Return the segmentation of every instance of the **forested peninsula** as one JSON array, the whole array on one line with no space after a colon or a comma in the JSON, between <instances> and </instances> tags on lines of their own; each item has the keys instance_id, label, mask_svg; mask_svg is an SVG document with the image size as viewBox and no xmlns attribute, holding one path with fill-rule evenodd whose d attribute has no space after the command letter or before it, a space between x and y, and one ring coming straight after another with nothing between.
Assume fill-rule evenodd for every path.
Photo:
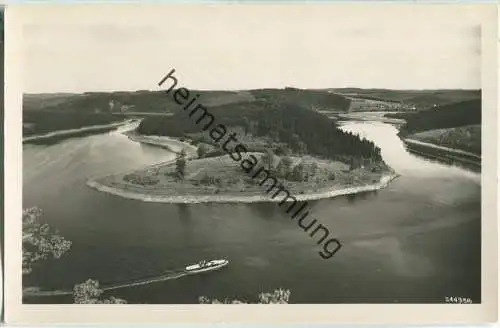
<instances>
[{"instance_id":1,"label":"forested peninsula","mask_svg":"<svg viewBox=\"0 0 500 328\"><path fill-rule=\"evenodd\" d=\"M121 196L148 201L179 202L224 201L261 201L270 199L264 193L273 182L266 183L266 177L273 176L282 188L286 188L300 199L313 199L383 188L395 174L384 162L377 146L372 142L340 129L337 122L320 113L314 106L327 106L346 111L350 102L347 98L326 92L291 89L278 90L264 89L253 100L222 104L209 107L210 112L220 125L227 127L226 136L233 135L236 142L229 146L219 136L215 139L213 131L196 122L196 117L190 117L180 108L171 116L144 118L134 134L150 144L162 136L179 140L186 143L186 149L178 153L176 160L146 169L92 179L88 186ZM253 175L238 162L247 157L256 158L255 168L260 167L268 172L264 175ZM196 147L196 153L188 151L187 145Z\"/></svg>"}]
</instances>

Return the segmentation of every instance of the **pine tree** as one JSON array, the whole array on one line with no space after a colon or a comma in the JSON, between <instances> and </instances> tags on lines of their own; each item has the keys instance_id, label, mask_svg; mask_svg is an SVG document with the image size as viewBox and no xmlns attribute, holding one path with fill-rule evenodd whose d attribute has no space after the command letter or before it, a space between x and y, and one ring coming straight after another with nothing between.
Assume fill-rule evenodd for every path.
<instances>
[{"instance_id":1,"label":"pine tree","mask_svg":"<svg viewBox=\"0 0 500 328\"><path fill-rule=\"evenodd\" d=\"M292 171L292 179L295 181L301 182L304 181L305 176L304 175L304 166L302 162L298 163L300 164L295 165L295 166Z\"/></svg>"},{"instance_id":2,"label":"pine tree","mask_svg":"<svg viewBox=\"0 0 500 328\"><path fill-rule=\"evenodd\" d=\"M286 156L282 158L277 168L277 173L282 177L286 179L290 174L291 172L291 166L293 162L291 158L287 156Z\"/></svg>"},{"instance_id":3,"label":"pine tree","mask_svg":"<svg viewBox=\"0 0 500 328\"><path fill-rule=\"evenodd\" d=\"M318 170L318 166L316 162L313 162L310 167L310 170L311 176L315 176L316 175Z\"/></svg>"},{"instance_id":4,"label":"pine tree","mask_svg":"<svg viewBox=\"0 0 500 328\"><path fill-rule=\"evenodd\" d=\"M243 125L244 130L244 134L247 135L250 131L250 123L247 117L243 117L242 125Z\"/></svg>"},{"instance_id":5,"label":"pine tree","mask_svg":"<svg viewBox=\"0 0 500 328\"><path fill-rule=\"evenodd\" d=\"M264 167L270 172L272 171L273 167L273 163L274 155L273 151L269 148L267 148L266 153L265 153L261 156L261 160Z\"/></svg>"},{"instance_id":6,"label":"pine tree","mask_svg":"<svg viewBox=\"0 0 500 328\"><path fill-rule=\"evenodd\" d=\"M182 180L182 178L183 180L185 175L186 161L186 153L185 149L182 149L180 153L177 155L176 164L176 169L177 177Z\"/></svg>"}]
</instances>

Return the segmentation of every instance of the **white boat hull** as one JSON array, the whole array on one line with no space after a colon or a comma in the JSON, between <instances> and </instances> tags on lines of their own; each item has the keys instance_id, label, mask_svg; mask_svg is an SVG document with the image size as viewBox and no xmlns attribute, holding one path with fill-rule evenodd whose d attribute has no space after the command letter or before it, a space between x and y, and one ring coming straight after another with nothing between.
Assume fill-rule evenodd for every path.
<instances>
[{"instance_id":1,"label":"white boat hull","mask_svg":"<svg viewBox=\"0 0 500 328\"><path fill-rule=\"evenodd\" d=\"M206 272L211 271L218 270L228 265L230 261L224 260L216 260L212 261L206 262L211 265L205 266L201 266L198 264L189 266L185 268L185 272L188 274L193 274Z\"/></svg>"}]
</instances>

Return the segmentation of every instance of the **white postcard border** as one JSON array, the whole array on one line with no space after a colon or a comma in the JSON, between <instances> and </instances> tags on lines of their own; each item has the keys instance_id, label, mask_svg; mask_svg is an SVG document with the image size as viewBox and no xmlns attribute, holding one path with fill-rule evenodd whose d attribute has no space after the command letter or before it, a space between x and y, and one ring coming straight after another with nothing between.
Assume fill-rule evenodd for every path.
<instances>
[{"instance_id":1,"label":"white postcard border","mask_svg":"<svg viewBox=\"0 0 500 328\"><path fill-rule=\"evenodd\" d=\"M329 305L129 305L21 305L21 220L22 198L22 75L23 51L22 34L23 5L8 5L5 11L5 210L5 319L8 324L101 323L309 323L380 323L433 324L449 322L474 324L496 321L498 308L497 297L498 286L497 273L497 142L496 130L498 121L497 112L497 14L495 5L488 4L468 5L449 4L445 5L428 5L430 10L444 10L439 6L444 6L451 16L455 11L471 10L482 19L482 68L483 122L482 221L482 304L463 305L453 304L427 305L387 304L371 305L353 304ZM377 4L397 13L414 4ZM138 5L120 5L119 10L135 10ZM345 4L309 4L325 6L349 6ZM280 10L277 5L266 5L268 10ZM370 6L366 4L354 4L358 6Z\"/></svg>"}]
</instances>

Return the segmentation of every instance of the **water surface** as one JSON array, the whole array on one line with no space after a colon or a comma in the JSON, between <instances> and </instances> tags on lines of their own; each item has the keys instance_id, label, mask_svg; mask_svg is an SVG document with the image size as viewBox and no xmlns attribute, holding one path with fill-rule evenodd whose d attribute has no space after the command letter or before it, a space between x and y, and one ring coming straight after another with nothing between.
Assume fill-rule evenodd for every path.
<instances>
[{"instance_id":1,"label":"water surface","mask_svg":"<svg viewBox=\"0 0 500 328\"><path fill-rule=\"evenodd\" d=\"M331 233L343 242L343 247L332 259L324 260L318 254L320 247L274 203L239 204L205 204L175 205L143 202L126 199L93 190L84 184L89 177L131 169L170 159L174 156L166 150L136 143L116 131L110 133L71 139L49 146L23 145L24 206L39 206L44 212L44 220L73 242L71 251L62 259L46 261L24 280L24 286L39 286L45 289L66 289L89 278L98 280L104 285L127 281L181 268L202 259L225 258L230 259L230 265L222 271L133 287L113 290L112 295L125 298L130 303L196 303L199 296L239 298L253 301L259 292L282 288L291 289L291 303L406 303L443 302L445 296L470 297L476 302L480 302L480 214L480 175L459 168L433 162L408 153L398 137L396 128L389 124L373 122L346 122L342 128L359 134L381 146L383 159L401 175L388 188L375 192L310 202L312 216L328 227ZM27 298L27 302L72 302L68 297Z\"/></svg>"}]
</instances>

